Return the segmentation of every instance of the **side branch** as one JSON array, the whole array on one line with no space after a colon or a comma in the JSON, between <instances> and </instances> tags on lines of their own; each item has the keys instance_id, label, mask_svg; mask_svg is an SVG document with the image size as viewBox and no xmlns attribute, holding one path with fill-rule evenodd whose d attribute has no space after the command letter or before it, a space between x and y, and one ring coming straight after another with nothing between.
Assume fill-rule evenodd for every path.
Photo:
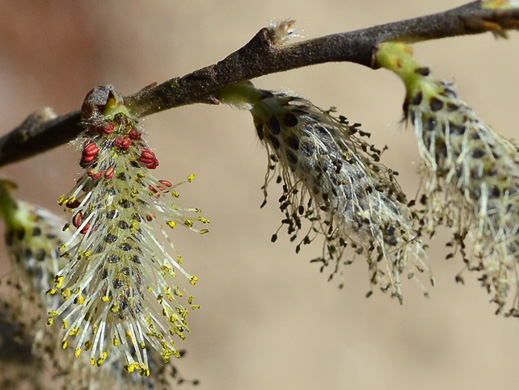
<instances>
[{"instance_id":1,"label":"side branch","mask_svg":"<svg viewBox=\"0 0 519 390\"><path fill-rule=\"evenodd\" d=\"M182 77L174 78L158 85L153 85L125 98L125 103L135 117L143 117L175 107L196 103L218 103L214 95L217 91L243 81L274 73L327 62L351 62L377 69L378 65L373 58L373 52L378 44L388 41L415 42L491 31L503 36L506 29L519 29L519 9L493 9L486 1L484 9L481 1L476 1L451 10L431 15L372 27L365 29L331 35L285 46L279 44L273 37L271 29L263 28L243 47L216 64L200 69ZM64 143L76 137L82 130L79 124L79 112L74 112L59 118L45 122L37 122L31 126L25 122L18 128L0 138L0 166L34 155Z\"/></svg>"}]
</instances>

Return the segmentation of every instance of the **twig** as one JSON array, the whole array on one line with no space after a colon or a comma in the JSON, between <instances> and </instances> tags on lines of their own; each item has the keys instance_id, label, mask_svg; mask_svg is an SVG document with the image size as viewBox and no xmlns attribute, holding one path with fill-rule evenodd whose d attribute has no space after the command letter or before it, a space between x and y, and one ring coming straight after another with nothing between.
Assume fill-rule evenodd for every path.
<instances>
[{"instance_id":1,"label":"twig","mask_svg":"<svg viewBox=\"0 0 519 390\"><path fill-rule=\"evenodd\" d=\"M174 78L158 85L153 85L125 98L125 103L136 117L143 117L175 107L196 103L217 103L214 92L242 81L274 73L321 63L342 61L351 62L377 69L378 65L374 62L373 53L377 45L386 41L415 42L492 31L502 35L505 29L519 29L519 9L495 10L481 8L481 1L476 1L457 8L440 13L349 32L330 35L286 46L275 45L268 28L263 28L243 47L216 64L200 69L182 77ZM44 123L39 122L32 126L25 123L0 139L0 166L34 155L64 143L76 137L82 130L79 124L79 112L74 112Z\"/></svg>"}]
</instances>

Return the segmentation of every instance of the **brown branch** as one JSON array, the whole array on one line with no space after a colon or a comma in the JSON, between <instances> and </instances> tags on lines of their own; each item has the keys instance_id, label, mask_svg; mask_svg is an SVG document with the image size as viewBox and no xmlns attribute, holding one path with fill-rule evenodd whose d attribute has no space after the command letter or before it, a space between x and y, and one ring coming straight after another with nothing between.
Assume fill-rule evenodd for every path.
<instances>
[{"instance_id":1,"label":"brown branch","mask_svg":"<svg viewBox=\"0 0 519 390\"><path fill-rule=\"evenodd\" d=\"M153 85L125 98L125 102L135 117L142 117L175 107L196 103L206 103L217 102L214 92L242 81L269 74L327 62L352 62L375 69L379 67L373 60L373 52L379 43L387 41L415 42L492 31L502 35L505 29L519 29L519 9L497 10L481 9L481 1L476 1L451 10L427 16L372 27L355 31L330 35L287 46L278 45L273 40L269 28L263 28L243 47L216 64L195 71L185 76L172 79L158 85ZM28 157L64 143L76 137L82 130L79 124L79 111L45 122L25 123L0 139L0 166Z\"/></svg>"}]
</instances>

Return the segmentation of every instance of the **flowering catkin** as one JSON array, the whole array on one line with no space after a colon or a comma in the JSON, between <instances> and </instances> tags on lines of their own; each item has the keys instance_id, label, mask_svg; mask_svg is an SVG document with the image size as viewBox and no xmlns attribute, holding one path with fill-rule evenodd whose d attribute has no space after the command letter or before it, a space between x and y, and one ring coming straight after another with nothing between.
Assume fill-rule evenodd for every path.
<instances>
[{"instance_id":1,"label":"flowering catkin","mask_svg":"<svg viewBox=\"0 0 519 390\"><path fill-rule=\"evenodd\" d=\"M0 180L0 213L6 224L5 240L10 260L12 283L16 284L20 292L20 301L29 298L36 302L41 300L45 306L55 308L58 301L53 297L49 297L45 293L52 285L52 281L55 275L64 263L59 255L58 248L72 236L67 232L62 232L63 220L42 207L14 199L9 192L15 187L14 183L4 180Z\"/></svg>"},{"instance_id":2,"label":"flowering catkin","mask_svg":"<svg viewBox=\"0 0 519 390\"><path fill-rule=\"evenodd\" d=\"M264 188L275 174L277 166L278 182L283 182L283 194L280 200L280 208L285 217L281 223L286 225L293 241L297 240L298 233L303 229L302 219L311 221L311 227L303 236L296 248L297 253L302 244L309 244L318 233L326 237L322 258L315 260L322 262L323 268L331 263L335 268L332 275L339 271L341 264L348 264L352 260L343 260L343 252L349 244L355 253L367 257L371 286L377 286L402 300L400 275L404 273L411 278L416 272L428 271L424 250L412 221L414 217L407 205L406 198L395 179L395 173L378 162L382 152L356 135L367 135L355 125L349 125L345 117L336 118L315 106L306 99L289 94L255 89L250 83L244 83L221 92L218 97L224 102L247 108L252 114L257 134L268 152L269 165Z\"/></svg>"},{"instance_id":3,"label":"flowering catkin","mask_svg":"<svg viewBox=\"0 0 519 390\"><path fill-rule=\"evenodd\" d=\"M71 230L62 231L65 221L44 208L12 198L10 191L15 185L5 180L0 180L0 213L6 224L6 244L11 262L11 271L8 283L11 288L1 300L3 310L0 310L0 341L5 342L6 361L23 366L19 368L20 377L16 382L30 380L39 385L44 371L59 372L54 379L62 385L64 390L80 389L101 390L109 388L115 390L123 389L148 390L167 388L175 382L187 382L170 361L168 370L160 367L162 358L157 351L151 350L148 358L151 369L157 369L153 376L145 377L137 377L126 372L121 361L120 351L115 350L101 368L91 367L88 357L84 354L71 362L68 354L63 350L61 341L68 330L62 329L56 330L46 326L46 309L55 309L63 303L63 296L56 294L44 294L53 286L56 273L67 264L57 249L70 240L72 234ZM16 296L9 297L12 289ZM15 332L17 339L12 339ZM22 344L16 341L22 339Z\"/></svg>"},{"instance_id":4,"label":"flowering catkin","mask_svg":"<svg viewBox=\"0 0 519 390\"><path fill-rule=\"evenodd\" d=\"M58 201L72 212L71 223L65 228L75 228L73 239L78 239L77 244L71 241L61 246L62 256L70 261L56 276L54 287L49 290L49 294L61 294L65 302L57 309L49 312L49 323L60 315L67 332L63 340L63 348L67 347L70 340L75 346L75 356L89 350L91 365L100 365L106 360L111 349L116 347L126 359L126 367L129 372L136 370L142 375L150 375L148 356L150 347L160 353L165 363L171 357L180 355L175 345L175 337L183 338L189 329L186 318L189 310L198 308L190 295L183 304L184 289L173 282L179 271L194 285L198 279L182 269L180 255L173 256L174 247L163 227L181 225L202 234L208 229L197 229L194 222L209 223L207 219L199 216L187 217L182 213L199 213L199 209L184 209L173 203L179 195L170 181L156 179L149 173L159 165L158 159L142 138L142 130L123 104L122 96L111 86L95 88L87 97L82 108L82 122L86 130L82 136L82 157L79 165L86 170L72 190Z\"/></svg>"},{"instance_id":5,"label":"flowering catkin","mask_svg":"<svg viewBox=\"0 0 519 390\"><path fill-rule=\"evenodd\" d=\"M453 228L454 234L452 245L458 246L463 255L468 269L481 272L480 280L498 305L498 312L503 311L510 288L515 290L514 304L507 314L519 316L518 280L519 222L519 154L516 146L496 133L489 125L482 121L468 104L459 98L453 85L432 75L429 69L418 64L414 59L410 48L402 44L382 44L376 57L381 65L393 71L402 78L406 86L407 94L404 106L406 115L414 125L419 151L423 161L422 168L425 185L425 195L423 199L429 215L424 216L431 233L437 225L444 223ZM467 235L473 243L472 254L467 254L464 242Z\"/></svg>"}]
</instances>

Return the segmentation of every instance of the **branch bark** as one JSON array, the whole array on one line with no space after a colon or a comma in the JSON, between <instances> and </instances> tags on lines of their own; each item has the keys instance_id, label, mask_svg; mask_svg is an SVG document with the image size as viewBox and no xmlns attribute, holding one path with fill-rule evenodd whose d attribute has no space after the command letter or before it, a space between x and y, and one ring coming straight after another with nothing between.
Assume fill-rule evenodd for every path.
<instances>
[{"instance_id":1,"label":"branch bark","mask_svg":"<svg viewBox=\"0 0 519 390\"><path fill-rule=\"evenodd\" d=\"M386 24L349 32L330 35L286 46L278 45L273 41L269 28L263 28L243 47L216 64L205 67L182 77L173 78L161 84L149 86L133 95L125 97L125 103L134 116L142 117L179 106L197 103L218 103L214 95L219 90L242 81L274 73L327 62L351 62L374 69L378 68L373 55L378 44L388 41L403 41L409 43L491 31L502 36L506 29L519 29L519 9L490 9L481 7L482 1L475 1L451 10L431 15ZM78 111L44 122L27 120L17 128L0 138L0 166L27 158L67 142L76 137L82 130L80 124L80 113Z\"/></svg>"}]
</instances>

